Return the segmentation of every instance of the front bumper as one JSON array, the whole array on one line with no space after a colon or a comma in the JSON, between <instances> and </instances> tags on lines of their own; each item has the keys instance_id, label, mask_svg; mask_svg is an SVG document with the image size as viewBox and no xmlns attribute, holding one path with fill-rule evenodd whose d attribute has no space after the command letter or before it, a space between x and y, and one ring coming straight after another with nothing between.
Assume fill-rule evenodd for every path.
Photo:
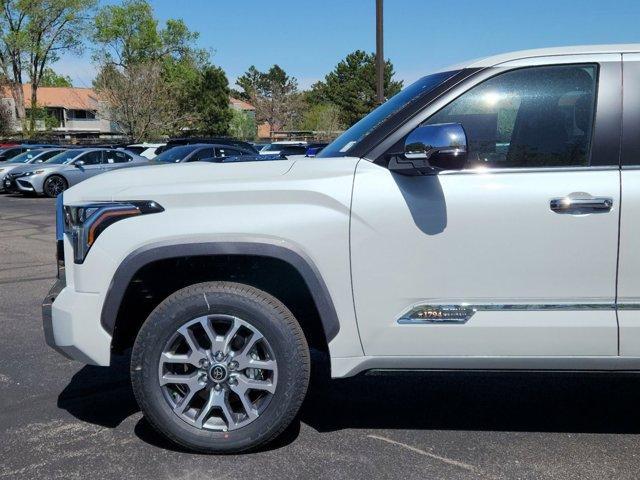
<instances>
[{"instance_id":1,"label":"front bumper","mask_svg":"<svg viewBox=\"0 0 640 480\"><path fill-rule=\"evenodd\" d=\"M17 178L16 181L17 187L19 191L28 193L32 193L36 191L34 186L28 181L27 180L22 178Z\"/></svg>"},{"instance_id":2,"label":"front bumper","mask_svg":"<svg viewBox=\"0 0 640 480\"><path fill-rule=\"evenodd\" d=\"M16 182L16 177L14 177L10 174L6 174L0 181L0 191L13 192L17 192L18 190Z\"/></svg>"},{"instance_id":3,"label":"front bumper","mask_svg":"<svg viewBox=\"0 0 640 480\"><path fill-rule=\"evenodd\" d=\"M59 353L69 358L72 358L62 348L57 346L55 342L55 338L53 329L52 306L55 300L65 286L65 281L64 274L63 272L49 291L42 303L42 309L43 327L46 344L51 347Z\"/></svg>"},{"instance_id":4,"label":"front bumper","mask_svg":"<svg viewBox=\"0 0 640 480\"><path fill-rule=\"evenodd\" d=\"M110 362L110 355L111 337L102 327L100 323L101 302L98 294L77 292L71 287L66 285L64 270L43 301L42 306L43 329L46 343L55 350L68 358L92 365L108 366Z\"/></svg>"}]
</instances>

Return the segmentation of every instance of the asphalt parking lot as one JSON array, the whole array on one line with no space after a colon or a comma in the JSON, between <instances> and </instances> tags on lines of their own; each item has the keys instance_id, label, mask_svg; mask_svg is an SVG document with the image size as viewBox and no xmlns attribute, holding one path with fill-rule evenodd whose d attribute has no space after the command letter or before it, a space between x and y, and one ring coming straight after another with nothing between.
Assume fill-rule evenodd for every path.
<instances>
[{"instance_id":1,"label":"asphalt parking lot","mask_svg":"<svg viewBox=\"0 0 640 480\"><path fill-rule=\"evenodd\" d=\"M314 385L299 419L278 443L242 456L206 456L180 451L154 432L139 413L128 382L126 358L111 368L89 367L63 358L45 346L41 325L40 302L55 279L54 201L0 194L0 478L177 479L315 478L492 479L638 479L640 462L640 375L624 374L403 373L372 374Z\"/></svg>"}]
</instances>

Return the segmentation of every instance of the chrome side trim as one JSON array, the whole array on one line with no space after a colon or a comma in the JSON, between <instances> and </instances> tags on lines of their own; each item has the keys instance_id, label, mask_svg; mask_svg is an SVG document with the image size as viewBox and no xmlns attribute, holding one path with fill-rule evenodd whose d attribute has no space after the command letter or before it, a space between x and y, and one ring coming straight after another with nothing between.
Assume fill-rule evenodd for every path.
<instances>
[{"instance_id":1,"label":"chrome side trim","mask_svg":"<svg viewBox=\"0 0 640 480\"><path fill-rule=\"evenodd\" d=\"M397 324L406 325L433 324L464 324L478 311L570 311L593 310L640 310L640 302L616 304L612 303L579 303L531 304L428 304L418 305L410 309L397 320Z\"/></svg>"},{"instance_id":2,"label":"chrome side trim","mask_svg":"<svg viewBox=\"0 0 640 480\"><path fill-rule=\"evenodd\" d=\"M583 166L561 167L547 167L525 168L479 168L456 170L446 170L438 172L438 175L451 175L482 174L502 174L525 173L545 173L564 172L597 171L616 171L620 169L617 165L605 166Z\"/></svg>"}]
</instances>

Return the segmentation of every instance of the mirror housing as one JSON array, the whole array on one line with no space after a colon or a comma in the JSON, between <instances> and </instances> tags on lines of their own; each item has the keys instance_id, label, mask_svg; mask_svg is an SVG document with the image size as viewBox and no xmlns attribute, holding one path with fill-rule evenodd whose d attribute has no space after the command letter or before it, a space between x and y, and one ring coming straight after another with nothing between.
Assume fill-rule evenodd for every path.
<instances>
[{"instance_id":1,"label":"mirror housing","mask_svg":"<svg viewBox=\"0 0 640 480\"><path fill-rule=\"evenodd\" d=\"M465 159L468 149L467 137L463 127L460 123L446 123L420 126L411 132L405 140L404 151L403 155L394 155L389 162L389 169L398 173L408 175L435 175L439 170L446 169L446 163L454 161L459 164ZM435 160L441 166L435 167L430 163Z\"/></svg>"},{"instance_id":2,"label":"mirror housing","mask_svg":"<svg viewBox=\"0 0 640 480\"><path fill-rule=\"evenodd\" d=\"M86 163L82 160L78 160L74 162L74 166L77 168L82 168L85 164Z\"/></svg>"}]
</instances>

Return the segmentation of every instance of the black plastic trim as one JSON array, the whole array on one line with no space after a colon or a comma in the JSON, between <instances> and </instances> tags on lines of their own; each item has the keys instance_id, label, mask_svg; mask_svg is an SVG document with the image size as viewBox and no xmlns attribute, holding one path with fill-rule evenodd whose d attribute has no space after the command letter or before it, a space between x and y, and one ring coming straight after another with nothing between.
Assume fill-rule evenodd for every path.
<instances>
[{"instance_id":1,"label":"black plastic trim","mask_svg":"<svg viewBox=\"0 0 640 480\"><path fill-rule=\"evenodd\" d=\"M640 61L633 59L629 60L627 55L623 55L623 124L622 141L621 166L640 166L640 131Z\"/></svg>"},{"instance_id":2,"label":"black plastic trim","mask_svg":"<svg viewBox=\"0 0 640 480\"><path fill-rule=\"evenodd\" d=\"M130 282L138 271L146 265L157 260L193 256L244 255L275 258L283 261L295 268L305 281L318 310L327 342L331 341L339 333L339 320L328 290L316 266L301 252L297 252L288 247L284 247L265 243L243 242L212 242L208 243L158 244L142 247L128 255L118 268L115 273L106 295L101 314L101 325L112 336L120 306Z\"/></svg>"}]
</instances>

